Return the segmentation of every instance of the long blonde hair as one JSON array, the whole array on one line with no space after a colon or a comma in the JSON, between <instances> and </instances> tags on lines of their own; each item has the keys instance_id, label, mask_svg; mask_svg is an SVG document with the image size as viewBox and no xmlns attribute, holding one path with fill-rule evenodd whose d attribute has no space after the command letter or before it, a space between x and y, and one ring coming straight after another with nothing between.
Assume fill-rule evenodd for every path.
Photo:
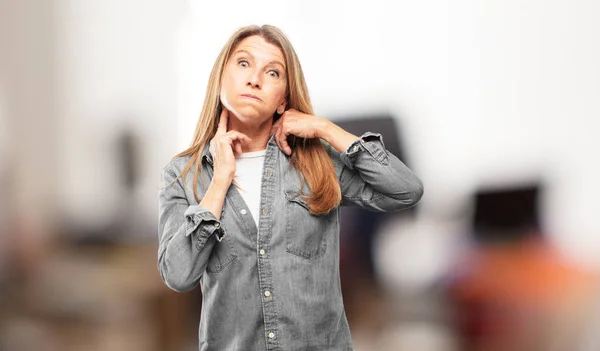
<instances>
[{"instance_id":1,"label":"long blonde hair","mask_svg":"<svg viewBox=\"0 0 600 351\"><path fill-rule=\"evenodd\" d=\"M228 61L233 50L245 38L256 35L260 36L268 42L282 49L286 65L287 85L286 100L288 109L292 108L304 113L313 114L310 98L300 63L293 47L283 32L276 27L269 25L258 26L254 25L240 28L229 39L221 51L214 65L209 78L205 99L195 130L191 146L173 157L191 156L182 173L185 185L185 176L191 167L195 168L193 184L197 184L201 163L203 149L215 135L222 106L219 95L223 70ZM341 191L332 161L318 138L314 139L293 138L294 142L291 146L293 150L290 162L302 176L312 193L303 197L313 214L324 214L338 206L341 200ZM194 186L193 193L196 201L200 202L197 192L198 187ZM275 120L280 115L274 114Z\"/></svg>"}]
</instances>

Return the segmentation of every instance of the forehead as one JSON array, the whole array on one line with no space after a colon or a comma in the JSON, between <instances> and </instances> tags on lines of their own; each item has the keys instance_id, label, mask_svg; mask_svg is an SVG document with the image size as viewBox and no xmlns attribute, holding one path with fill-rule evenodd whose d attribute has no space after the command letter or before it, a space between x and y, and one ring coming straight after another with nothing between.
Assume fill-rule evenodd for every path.
<instances>
[{"instance_id":1,"label":"forehead","mask_svg":"<svg viewBox=\"0 0 600 351\"><path fill-rule=\"evenodd\" d=\"M255 35L244 39L234 48L232 52L232 56L239 51L243 50L248 52L256 58L265 60L270 61L274 60L279 61L283 64L285 64L284 55L279 47L268 42L263 38L259 36Z\"/></svg>"}]
</instances>

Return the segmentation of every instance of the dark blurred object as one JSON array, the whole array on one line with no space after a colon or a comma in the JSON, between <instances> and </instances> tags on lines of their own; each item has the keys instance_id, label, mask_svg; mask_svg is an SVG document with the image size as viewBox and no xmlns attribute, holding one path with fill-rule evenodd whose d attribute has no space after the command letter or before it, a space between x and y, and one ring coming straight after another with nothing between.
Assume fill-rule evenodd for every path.
<instances>
[{"instance_id":1,"label":"dark blurred object","mask_svg":"<svg viewBox=\"0 0 600 351\"><path fill-rule=\"evenodd\" d=\"M349 321L352 327L353 321L361 320L368 312L368 304L356 302L363 300L362 296L365 292L371 298L377 294L378 284L375 278L374 265L374 238L377 234L382 223L391 216L413 216L416 206L398 213L385 213L365 210L356 206L345 206L340 209L340 270L344 300ZM401 134L395 118L389 114L365 114L346 118L334 119L335 123L345 130L355 135L360 136L366 132L381 133L386 149L397 157L410 168L410 160L407 159L402 142ZM362 291L368 286L368 292Z\"/></svg>"},{"instance_id":2,"label":"dark blurred object","mask_svg":"<svg viewBox=\"0 0 600 351\"><path fill-rule=\"evenodd\" d=\"M141 143L136 134L130 129L124 129L117 136L116 144L118 149L117 157L120 159L121 181L124 189L128 194L132 194L139 181L139 172L141 165L139 161L142 154L139 148Z\"/></svg>"},{"instance_id":3,"label":"dark blurred object","mask_svg":"<svg viewBox=\"0 0 600 351\"><path fill-rule=\"evenodd\" d=\"M460 252L458 260L452 267L447 293L456 311L456 331L461 338L464 351L517 350L580 350L579 335L586 319L586 310L593 302L593 298L597 291L597 276L564 258L546 238L539 220L539 199L543 195L541 183L533 183L492 190L480 190L474 196L475 207L472 222L472 233L473 245Z\"/></svg>"},{"instance_id":4,"label":"dark blurred object","mask_svg":"<svg viewBox=\"0 0 600 351\"><path fill-rule=\"evenodd\" d=\"M65 223L63 231L69 235L72 244L97 246L102 245L111 246L131 242L141 242L149 238L154 239L154 227L148 224L145 215L139 212L140 208L136 195L136 189L140 183L141 157L141 150L142 144L138 135L132 127L122 127L115 132L112 147L115 151L113 155L114 163L118 165L117 169L119 182L117 187L107 188L118 194L118 209L113 217L105 222L91 224L84 222L76 223Z\"/></svg>"},{"instance_id":5,"label":"dark blurred object","mask_svg":"<svg viewBox=\"0 0 600 351\"><path fill-rule=\"evenodd\" d=\"M476 193L475 198L473 225L473 235L476 241L485 243L500 242L507 242L525 239L528 235L537 235L541 232L537 230L540 226L538 210L539 197L544 188L540 183L535 183L501 189L482 189Z\"/></svg>"},{"instance_id":6,"label":"dark blurred object","mask_svg":"<svg viewBox=\"0 0 600 351\"><path fill-rule=\"evenodd\" d=\"M342 265L347 267L351 266L354 276L358 273L363 273L370 277L374 275L373 242L373 238L378 229L381 222L390 214L365 210L352 205L351 207L342 207L340 211L341 223L341 235ZM354 116L353 118L336 120L336 124L350 133L360 136L366 132L381 133L386 149L396 156L410 168L410 162L407 161L401 141L399 129L394 118L388 114L374 114L372 115ZM412 213L416 206L401 212Z\"/></svg>"},{"instance_id":7,"label":"dark blurred object","mask_svg":"<svg viewBox=\"0 0 600 351\"><path fill-rule=\"evenodd\" d=\"M387 150L389 151L397 157L410 168L410 160L406 160L405 148L402 142L402 130L398 125L395 118L391 115L387 114L375 114L371 115L365 115L355 116L349 119L335 119L335 124L347 131L360 137L364 132L373 132L381 134Z\"/></svg>"}]
</instances>

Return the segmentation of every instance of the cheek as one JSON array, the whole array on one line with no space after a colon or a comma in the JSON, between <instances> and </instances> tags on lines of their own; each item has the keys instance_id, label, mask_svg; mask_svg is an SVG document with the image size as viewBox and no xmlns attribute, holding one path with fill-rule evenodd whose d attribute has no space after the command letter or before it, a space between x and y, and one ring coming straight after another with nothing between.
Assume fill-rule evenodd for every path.
<instances>
[{"instance_id":1,"label":"cheek","mask_svg":"<svg viewBox=\"0 0 600 351\"><path fill-rule=\"evenodd\" d=\"M230 92L234 86L235 86L237 77L236 74L235 70L231 69L230 67L226 67L226 68L223 73L221 84L221 91Z\"/></svg>"},{"instance_id":2,"label":"cheek","mask_svg":"<svg viewBox=\"0 0 600 351\"><path fill-rule=\"evenodd\" d=\"M221 100L224 104L228 101L230 101L231 96L235 95L234 94L232 86L233 87L234 86L233 77L229 74L225 73L227 74L224 74L221 82L221 88L219 94L220 94Z\"/></svg>"},{"instance_id":3,"label":"cheek","mask_svg":"<svg viewBox=\"0 0 600 351\"><path fill-rule=\"evenodd\" d=\"M286 85L284 84L278 84L280 85L273 86L271 91L269 95L272 97L272 104L277 107L279 106L281 102L285 97Z\"/></svg>"}]
</instances>

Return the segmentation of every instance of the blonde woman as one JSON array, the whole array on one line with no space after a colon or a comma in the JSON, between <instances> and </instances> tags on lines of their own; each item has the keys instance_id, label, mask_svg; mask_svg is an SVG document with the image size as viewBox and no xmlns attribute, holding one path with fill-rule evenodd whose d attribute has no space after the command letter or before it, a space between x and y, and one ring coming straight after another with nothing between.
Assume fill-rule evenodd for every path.
<instances>
[{"instance_id":1,"label":"blonde woman","mask_svg":"<svg viewBox=\"0 0 600 351\"><path fill-rule=\"evenodd\" d=\"M245 26L234 33L219 54L211 73L203 106L190 147L177 155L162 169L162 185L159 195L159 241L158 260L159 272L166 285L175 291L188 291L200 284L203 298L199 330L200 350L352 350L353 346L342 300L339 272L339 205L351 204L375 211L397 211L416 205L423 193L423 186L418 177L385 148L380 134L368 132L359 137L349 133L322 117L314 115L300 63L292 46L284 34L275 26Z\"/></svg>"}]
</instances>

